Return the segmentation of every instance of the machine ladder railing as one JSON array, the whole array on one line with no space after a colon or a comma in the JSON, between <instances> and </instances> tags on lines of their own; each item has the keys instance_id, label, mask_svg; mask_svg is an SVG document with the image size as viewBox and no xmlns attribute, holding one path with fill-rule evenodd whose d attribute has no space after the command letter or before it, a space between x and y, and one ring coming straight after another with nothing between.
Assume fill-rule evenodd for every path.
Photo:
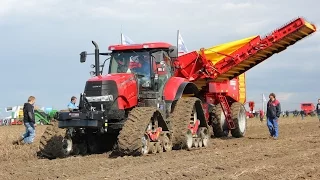
<instances>
[{"instance_id":1,"label":"machine ladder railing","mask_svg":"<svg viewBox=\"0 0 320 180\"><path fill-rule=\"evenodd\" d=\"M231 111L230 107L227 100L225 96L221 95L218 95L218 98L224 114L226 118L226 120L228 124L228 128L231 129L235 129L235 125L232 118Z\"/></svg>"}]
</instances>

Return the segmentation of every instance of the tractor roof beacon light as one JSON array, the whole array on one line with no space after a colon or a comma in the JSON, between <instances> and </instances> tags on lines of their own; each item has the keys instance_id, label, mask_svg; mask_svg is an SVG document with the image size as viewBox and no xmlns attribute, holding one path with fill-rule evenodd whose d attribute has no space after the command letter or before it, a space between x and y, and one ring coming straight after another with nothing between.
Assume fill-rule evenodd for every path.
<instances>
[{"instance_id":1,"label":"tractor roof beacon light","mask_svg":"<svg viewBox=\"0 0 320 180\"><path fill-rule=\"evenodd\" d=\"M94 41L92 41L92 42L95 47L95 75L98 76L102 74L100 74L100 70L99 67L100 69L99 54L99 48L96 42Z\"/></svg>"}]
</instances>

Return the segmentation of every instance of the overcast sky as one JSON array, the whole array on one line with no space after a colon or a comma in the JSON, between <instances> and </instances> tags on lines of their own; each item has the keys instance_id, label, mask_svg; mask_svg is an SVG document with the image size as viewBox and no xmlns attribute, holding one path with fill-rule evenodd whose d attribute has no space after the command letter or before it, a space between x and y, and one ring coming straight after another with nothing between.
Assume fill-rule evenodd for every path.
<instances>
[{"instance_id":1,"label":"overcast sky","mask_svg":"<svg viewBox=\"0 0 320 180\"><path fill-rule=\"evenodd\" d=\"M218 44L243 38L254 35L264 35L279 27L298 16L304 17L317 25L320 21L320 2L315 0L302 1L294 0L269 1L247 0L222 1L212 0L111 0L106 1L100 0L83 1L79 0L27 0L0 0L0 7L0 53L0 71L2 79L0 92L1 96L0 107L19 105L24 103L30 94L36 96L38 105L59 108L65 108L72 94L78 96L83 90L86 81L89 77L90 63L79 64L79 53L84 50L93 53L92 39L99 43L101 51L107 51L108 45L119 43L121 27L122 25L122 32L136 42L164 41L176 44L176 30L179 29L189 50L197 50L203 47L210 47ZM256 101L257 106L261 106L261 93L268 95L271 91L276 93L284 109L292 109L299 108L299 102L315 102L320 96L319 70L320 36L318 32L279 54L274 56L247 72L247 100ZM93 61L93 57L89 60Z\"/></svg>"}]
</instances>

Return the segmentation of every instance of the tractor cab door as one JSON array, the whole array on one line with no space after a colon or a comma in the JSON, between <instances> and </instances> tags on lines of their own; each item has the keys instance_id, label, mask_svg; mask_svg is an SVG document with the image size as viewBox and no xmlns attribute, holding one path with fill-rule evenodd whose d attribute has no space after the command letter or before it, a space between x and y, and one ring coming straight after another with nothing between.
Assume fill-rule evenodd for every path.
<instances>
[{"instance_id":1,"label":"tractor cab door","mask_svg":"<svg viewBox=\"0 0 320 180\"><path fill-rule=\"evenodd\" d=\"M150 52L150 86L143 81L139 84L139 106L157 107L163 110L164 110L164 100L162 99L164 86L167 81L171 76L172 74L171 72L170 59L168 55L164 50L160 49L158 50L154 50Z\"/></svg>"},{"instance_id":2,"label":"tractor cab door","mask_svg":"<svg viewBox=\"0 0 320 180\"><path fill-rule=\"evenodd\" d=\"M162 92L165 84L172 74L171 71L171 66L170 59L166 51L160 50L156 50L147 54L147 53L143 55L144 59L144 61L139 60L140 64L140 65L131 62L138 62L135 60L130 60L129 70L130 68L138 77L140 90L144 91L151 91L163 93ZM143 62L142 64L140 63ZM134 67L139 67L137 68Z\"/></svg>"},{"instance_id":3,"label":"tractor cab door","mask_svg":"<svg viewBox=\"0 0 320 180\"><path fill-rule=\"evenodd\" d=\"M159 91L162 94L164 87L165 84L172 75L171 70L171 63L170 58L167 53L168 52L162 51L158 51L152 54L153 59L154 58L153 62L154 62L153 70L154 76L154 85L155 83L154 89L155 91Z\"/></svg>"}]
</instances>

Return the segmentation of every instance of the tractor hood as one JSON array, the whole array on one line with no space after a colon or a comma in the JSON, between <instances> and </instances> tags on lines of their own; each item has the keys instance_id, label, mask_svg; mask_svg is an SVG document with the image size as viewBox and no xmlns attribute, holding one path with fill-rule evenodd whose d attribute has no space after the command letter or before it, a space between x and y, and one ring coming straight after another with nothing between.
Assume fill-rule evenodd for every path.
<instances>
[{"instance_id":1,"label":"tractor hood","mask_svg":"<svg viewBox=\"0 0 320 180\"><path fill-rule=\"evenodd\" d=\"M116 73L114 74L102 75L91 78L87 81L85 90L88 100L95 101L100 104L101 99L109 102L105 102L110 104L105 107L108 109L112 102L113 108L124 109L132 107L137 104L137 98L138 92L136 79L133 74L129 73ZM97 107L99 109L98 104Z\"/></svg>"}]
</instances>

